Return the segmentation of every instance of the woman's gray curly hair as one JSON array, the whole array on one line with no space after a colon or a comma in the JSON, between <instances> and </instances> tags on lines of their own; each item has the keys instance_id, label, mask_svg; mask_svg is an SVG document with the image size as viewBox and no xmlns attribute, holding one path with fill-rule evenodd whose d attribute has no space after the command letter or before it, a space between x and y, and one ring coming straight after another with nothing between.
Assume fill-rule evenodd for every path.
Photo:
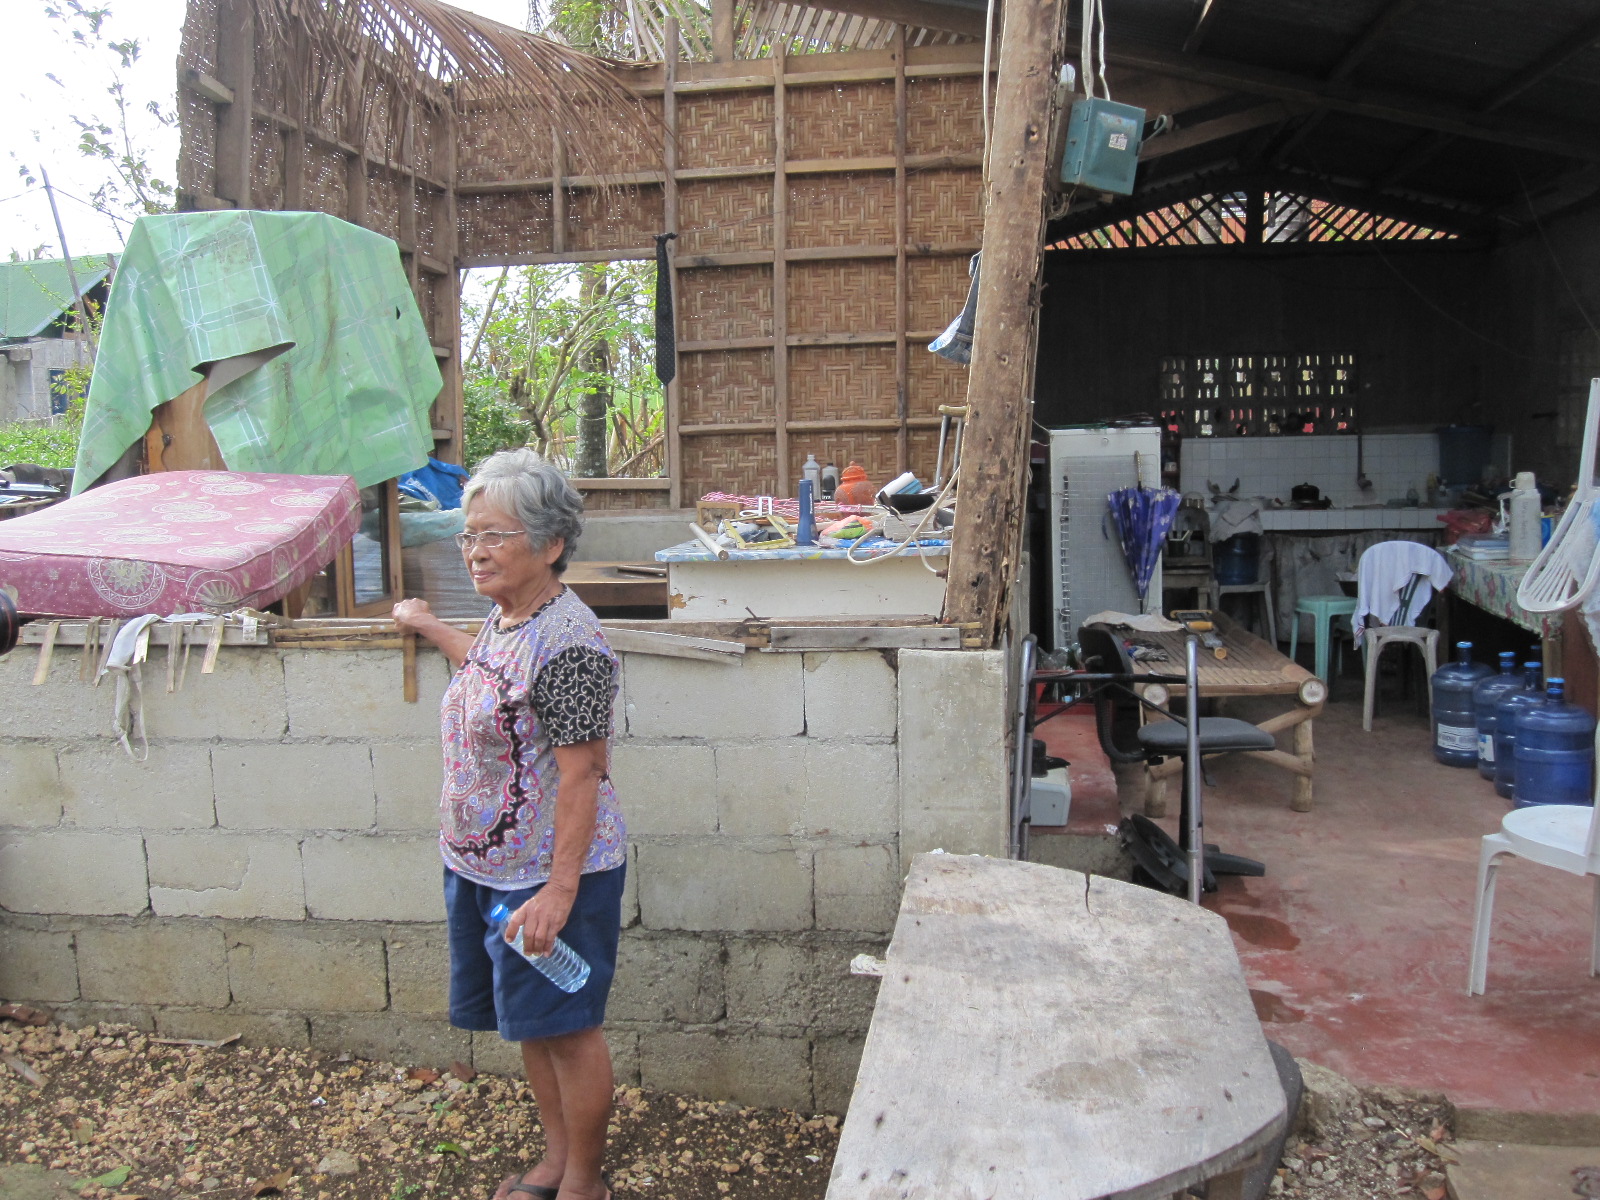
<instances>
[{"instance_id":1,"label":"woman's gray curly hair","mask_svg":"<svg viewBox=\"0 0 1600 1200\"><path fill-rule=\"evenodd\" d=\"M557 575L565 571L583 529L583 499L562 471L529 448L499 451L483 461L463 488L462 507L466 508L474 497L481 495L488 505L514 515L525 530L531 550L542 549L558 538L564 539L564 550L552 568Z\"/></svg>"}]
</instances>

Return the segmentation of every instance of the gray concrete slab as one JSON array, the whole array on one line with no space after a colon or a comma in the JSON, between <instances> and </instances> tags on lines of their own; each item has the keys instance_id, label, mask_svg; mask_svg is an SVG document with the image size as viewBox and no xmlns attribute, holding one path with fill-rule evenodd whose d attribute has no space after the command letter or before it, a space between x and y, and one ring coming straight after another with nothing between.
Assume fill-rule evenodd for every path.
<instances>
[{"instance_id":1,"label":"gray concrete slab","mask_svg":"<svg viewBox=\"0 0 1600 1200\"><path fill-rule=\"evenodd\" d=\"M1600 1179L1600 1147L1581 1147L1462 1141L1448 1146L1459 1162L1447 1166L1447 1184L1451 1200L1545 1200L1587 1193L1574 1191L1576 1168L1594 1167Z\"/></svg>"}]
</instances>

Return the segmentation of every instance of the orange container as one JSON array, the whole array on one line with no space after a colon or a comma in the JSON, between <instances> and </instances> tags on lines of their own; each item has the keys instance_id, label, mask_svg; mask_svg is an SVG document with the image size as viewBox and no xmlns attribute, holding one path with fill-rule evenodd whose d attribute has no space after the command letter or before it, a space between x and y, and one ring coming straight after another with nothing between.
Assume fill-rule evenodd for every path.
<instances>
[{"instance_id":1,"label":"orange container","mask_svg":"<svg viewBox=\"0 0 1600 1200\"><path fill-rule=\"evenodd\" d=\"M835 503L845 505L869 505L874 502L875 490L867 478L865 470L856 462L852 460L844 469L840 478L840 484L835 494Z\"/></svg>"}]
</instances>

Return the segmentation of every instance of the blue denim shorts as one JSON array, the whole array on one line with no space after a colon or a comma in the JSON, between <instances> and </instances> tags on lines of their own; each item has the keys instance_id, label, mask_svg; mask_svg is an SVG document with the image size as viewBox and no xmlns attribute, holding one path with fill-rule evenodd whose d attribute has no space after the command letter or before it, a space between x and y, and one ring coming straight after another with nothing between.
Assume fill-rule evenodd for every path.
<instances>
[{"instance_id":1,"label":"blue denim shorts","mask_svg":"<svg viewBox=\"0 0 1600 1200\"><path fill-rule=\"evenodd\" d=\"M591 967L590 977L576 993L564 993L516 952L489 925L488 912L500 902L515 911L543 886L513 890L499 890L469 881L447 867L444 871L444 890L450 951L449 1017L453 1026L473 1031L497 1031L503 1039L516 1042L559 1036L602 1025L618 951L625 865L581 876L571 914L559 934Z\"/></svg>"}]
</instances>

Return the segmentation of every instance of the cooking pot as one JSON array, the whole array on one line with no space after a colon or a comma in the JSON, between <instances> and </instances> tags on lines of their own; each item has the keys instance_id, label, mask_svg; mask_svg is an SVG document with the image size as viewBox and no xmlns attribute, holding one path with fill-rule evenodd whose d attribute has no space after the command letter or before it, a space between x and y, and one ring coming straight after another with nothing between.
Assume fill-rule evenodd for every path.
<instances>
[{"instance_id":1,"label":"cooking pot","mask_svg":"<svg viewBox=\"0 0 1600 1200\"><path fill-rule=\"evenodd\" d=\"M1319 488L1308 483L1302 483L1291 488L1290 502L1297 505L1301 504L1314 505L1320 500L1320 492Z\"/></svg>"}]
</instances>

